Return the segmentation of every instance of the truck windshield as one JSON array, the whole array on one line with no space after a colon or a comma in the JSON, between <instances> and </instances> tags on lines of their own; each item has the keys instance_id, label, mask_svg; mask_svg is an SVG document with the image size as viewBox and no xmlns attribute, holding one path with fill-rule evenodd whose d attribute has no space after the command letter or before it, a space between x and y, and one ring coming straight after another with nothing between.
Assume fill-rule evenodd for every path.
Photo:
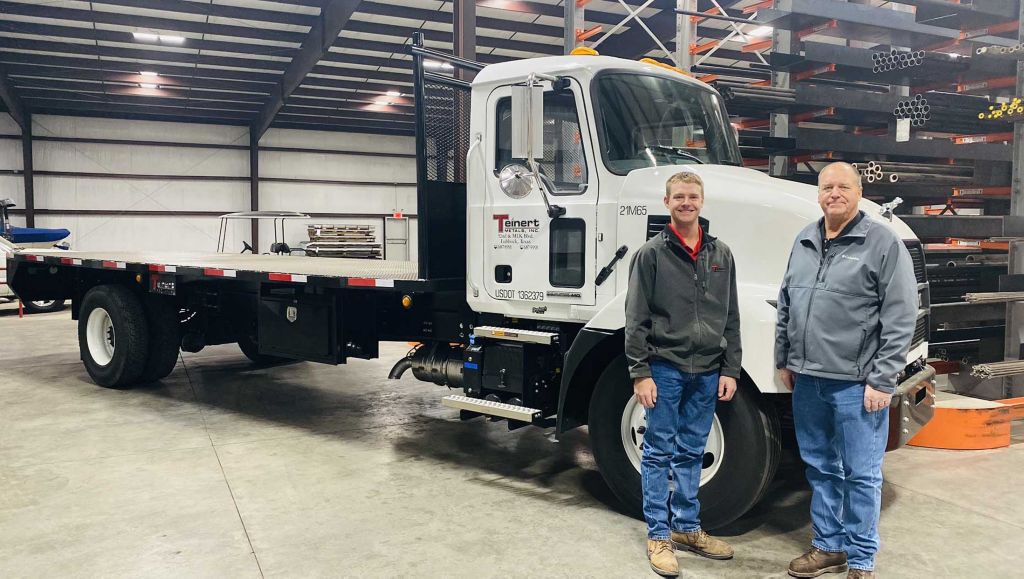
<instances>
[{"instance_id":1,"label":"truck windshield","mask_svg":"<svg viewBox=\"0 0 1024 579\"><path fill-rule=\"evenodd\" d=\"M617 174L625 174L634 169L665 165L702 163L740 165L741 157L719 97L712 91L662 77L627 73L613 73L599 76L596 82L595 95L597 102L602 155L609 170Z\"/></svg>"}]
</instances>

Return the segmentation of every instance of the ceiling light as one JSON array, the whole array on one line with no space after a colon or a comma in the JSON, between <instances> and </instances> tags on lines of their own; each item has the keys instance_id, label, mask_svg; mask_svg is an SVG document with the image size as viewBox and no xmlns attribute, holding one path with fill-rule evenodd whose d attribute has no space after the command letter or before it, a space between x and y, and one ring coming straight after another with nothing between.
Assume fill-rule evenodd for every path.
<instances>
[{"instance_id":1,"label":"ceiling light","mask_svg":"<svg viewBox=\"0 0 1024 579\"><path fill-rule=\"evenodd\" d=\"M400 97L401 93L397 91L389 91L385 94L389 97Z\"/></svg>"},{"instance_id":2,"label":"ceiling light","mask_svg":"<svg viewBox=\"0 0 1024 579\"><path fill-rule=\"evenodd\" d=\"M157 89L158 85L157 84L149 83L140 83L139 87L146 89Z\"/></svg>"},{"instance_id":3,"label":"ceiling light","mask_svg":"<svg viewBox=\"0 0 1024 579\"><path fill-rule=\"evenodd\" d=\"M158 76L158 72L148 71L142 71L141 70L140 75L146 77L154 77Z\"/></svg>"},{"instance_id":4,"label":"ceiling light","mask_svg":"<svg viewBox=\"0 0 1024 579\"><path fill-rule=\"evenodd\" d=\"M761 26L754 29L747 34L753 36L767 36L771 35L773 31L773 27L767 26Z\"/></svg>"},{"instance_id":5,"label":"ceiling light","mask_svg":"<svg viewBox=\"0 0 1024 579\"><path fill-rule=\"evenodd\" d=\"M159 36L155 34L150 33L132 32L134 40L144 42L156 42L159 40Z\"/></svg>"},{"instance_id":6,"label":"ceiling light","mask_svg":"<svg viewBox=\"0 0 1024 579\"><path fill-rule=\"evenodd\" d=\"M450 63L430 60L424 60L424 66L427 68L445 70L449 70L454 68Z\"/></svg>"},{"instance_id":7,"label":"ceiling light","mask_svg":"<svg viewBox=\"0 0 1024 579\"><path fill-rule=\"evenodd\" d=\"M167 44L175 44L179 45L184 43L186 39L182 36L168 35L160 35L159 38L160 42Z\"/></svg>"}]
</instances>

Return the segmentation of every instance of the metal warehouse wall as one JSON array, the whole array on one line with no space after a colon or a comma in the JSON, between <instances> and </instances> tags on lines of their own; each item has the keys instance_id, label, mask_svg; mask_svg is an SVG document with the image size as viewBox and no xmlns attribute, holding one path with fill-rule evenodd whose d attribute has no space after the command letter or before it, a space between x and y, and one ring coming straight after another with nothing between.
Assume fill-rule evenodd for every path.
<instances>
[{"instance_id":1,"label":"metal warehouse wall","mask_svg":"<svg viewBox=\"0 0 1024 579\"><path fill-rule=\"evenodd\" d=\"M214 251L219 227L217 214L250 209L248 129L244 127L75 117L37 116L33 118L36 224L40 227L63 227L72 231L71 245L80 250L104 249ZM394 212L416 213L414 138L285 129L271 129L262 137L259 163L260 209L300 211L316 215L310 222L376 225L378 241L383 242L383 217ZM11 197L24 209L23 177L10 172L23 168L19 130L8 114L0 116L0 196ZM238 250L249 237L249 222L234 222L228 235L228 249ZM306 238L304 222L289 221L287 241L294 246ZM270 224L261 225L260 244L265 251L273 235ZM415 219L410 220L410 259L415 259ZM17 225L25 222L20 213L13 218Z\"/></svg>"}]
</instances>

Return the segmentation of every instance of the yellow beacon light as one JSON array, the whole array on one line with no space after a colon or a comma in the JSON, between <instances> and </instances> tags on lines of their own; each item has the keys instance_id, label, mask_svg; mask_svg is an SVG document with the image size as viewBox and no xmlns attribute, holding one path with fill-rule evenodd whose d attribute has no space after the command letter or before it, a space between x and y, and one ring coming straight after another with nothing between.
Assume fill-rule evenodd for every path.
<instances>
[{"instance_id":1,"label":"yellow beacon light","mask_svg":"<svg viewBox=\"0 0 1024 579\"><path fill-rule=\"evenodd\" d=\"M570 55L579 56L598 56L599 52L594 49L589 47L581 46L573 49L570 53Z\"/></svg>"}]
</instances>

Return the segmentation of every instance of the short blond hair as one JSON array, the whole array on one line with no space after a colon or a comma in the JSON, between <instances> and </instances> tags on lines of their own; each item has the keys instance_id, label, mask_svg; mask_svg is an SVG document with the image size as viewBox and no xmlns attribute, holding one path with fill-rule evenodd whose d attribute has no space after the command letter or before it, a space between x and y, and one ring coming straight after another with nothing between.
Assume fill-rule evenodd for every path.
<instances>
[{"instance_id":1,"label":"short blond hair","mask_svg":"<svg viewBox=\"0 0 1024 579\"><path fill-rule=\"evenodd\" d=\"M695 184L699 186L702 198L704 195L704 185L702 179L695 173L685 171L674 174L666 181L665 190L665 196L670 197L672 187L677 184Z\"/></svg>"}]
</instances>

